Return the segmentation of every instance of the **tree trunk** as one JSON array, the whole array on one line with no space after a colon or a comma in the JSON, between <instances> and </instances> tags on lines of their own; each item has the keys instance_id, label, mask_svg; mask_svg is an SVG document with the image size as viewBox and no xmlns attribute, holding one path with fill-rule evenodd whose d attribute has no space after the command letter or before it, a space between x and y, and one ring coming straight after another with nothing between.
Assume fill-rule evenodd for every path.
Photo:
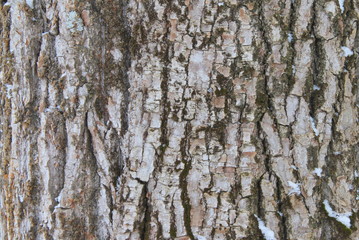
<instances>
[{"instance_id":1,"label":"tree trunk","mask_svg":"<svg viewBox=\"0 0 359 240\"><path fill-rule=\"evenodd\" d=\"M0 239L229 239L359 239L358 203L359 193L358 96L359 2L355 0L248 0L244 1L230 0L91 0L87 1L71 0L2 0L1 17L1 145Z\"/></svg>"}]
</instances>

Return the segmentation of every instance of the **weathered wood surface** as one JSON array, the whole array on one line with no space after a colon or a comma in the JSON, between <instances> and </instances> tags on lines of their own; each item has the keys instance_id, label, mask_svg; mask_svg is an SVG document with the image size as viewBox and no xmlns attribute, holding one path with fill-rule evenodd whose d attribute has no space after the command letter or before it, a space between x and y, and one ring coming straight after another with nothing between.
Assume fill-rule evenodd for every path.
<instances>
[{"instance_id":1,"label":"weathered wood surface","mask_svg":"<svg viewBox=\"0 0 359 240\"><path fill-rule=\"evenodd\" d=\"M0 239L179 239L358 239L359 160L358 133L358 92L359 2L355 0L336 1L314 0L260 0L256 1L218 0L142 0L48 0L2 1L1 16L1 135L0 210L1 214Z\"/></svg>"}]
</instances>

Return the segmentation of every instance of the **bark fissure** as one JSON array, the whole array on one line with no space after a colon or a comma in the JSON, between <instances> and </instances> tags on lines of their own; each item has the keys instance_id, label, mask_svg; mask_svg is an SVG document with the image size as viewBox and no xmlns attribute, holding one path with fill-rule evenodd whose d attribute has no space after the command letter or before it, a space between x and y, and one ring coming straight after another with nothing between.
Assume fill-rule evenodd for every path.
<instances>
[{"instance_id":1,"label":"bark fissure","mask_svg":"<svg viewBox=\"0 0 359 240\"><path fill-rule=\"evenodd\" d=\"M288 239L288 233L287 220L284 212L282 211L286 209L285 208L283 205L283 200L284 200L282 196L282 189L283 189L281 185L280 179L277 175L276 178L276 194L277 200L278 212L277 212L280 216L281 222L280 220L281 225L279 226L281 230L280 234L281 239L286 240Z\"/></svg>"},{"instance_id":2,"label":"bark fissure","mask_svg":"<svg viewBox=\"0 0 359 240\"><path fill-rule=\"evenodd\" d=\"M309 86L309 90L314 88L314 86L318 86L322 89L324 87L321 83L322 76L323 72L322 73L323 66L322 61L323 63L322 51L321 49L322 41L316 34L315 29L317 20L316 19L316 2L313 2L313 20L311 28L311 33L314 39L313 45L312 56L313 60L312 69L312 82ZM319 103L318 94L312 93L312 91L310 91L306 94L310 94L309 99L310 115L314 120L315 118L316 110L320 107Z\"/></svg>"},{"instance_id":3,"label":"bark fissure","mask_svg":"<svg viewBox=\"0 0 359 240\"><path fill-rule=\"evenodd\" d=\"M184 210L183 216L184 218L184 223L187 234L189 236L191 240L195 240L191 227L191 207L190 200L188 194L187 181L187 177L191 168L191 157L188 153L189 135L191 130L191 126L190 123L186 123L184 137L181 141L181 150L182 160L181 160L184 165L184 167L180 174L179 179L179 186L181 190L181 197L182 203Z\"/></svg>"},{"instance_id":4,"label":"bark fissure","mask_svg":"<svg viewBox=\"0 0 359 240\"><path fill-rule=\"evenodd\" d=\"M123 100L121 104L121 115L124 117L121 117L121 137L125 134L128 129L128 112L130 101L130 94L129 90L130 86L129 71L131 67L132 59L134 55L131 51L132 47L131 46L132 43L138 41L133 37L131 32L131 28L126 15L128 14L127 11L128 7L127 5L127 1L119 1L120 12L120 16L119 14L120 20L119 19L120 27L120 35L122 39L122 43L123 45L122 49L123 53L123 64L121 68L121 78L119 79L121 83L121 88L123 96Z\"/></svg>"},{"instance_id":5,"label":"bark fissure","mask_svg":"<svg viewBox=\"0 0 359 240\"><path fill-rule=\"evenodd\" d=\"M151 224L150 226L151 218L151 208L148 197L149 192L148 191L148 183L145 183L139 180L142 185L143 183L142 197L143 201L141 203L143 211L143 218L141 224L140 231L140 235L142 240L146 240L149 239L150 233Z\"/></svg>"}]
</instances>

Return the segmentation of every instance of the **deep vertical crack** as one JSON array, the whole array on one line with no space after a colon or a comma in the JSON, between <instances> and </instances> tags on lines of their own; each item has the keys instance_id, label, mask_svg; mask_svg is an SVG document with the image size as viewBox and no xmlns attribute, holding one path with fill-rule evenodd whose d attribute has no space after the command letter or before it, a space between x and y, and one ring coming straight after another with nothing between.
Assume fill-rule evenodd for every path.
<instances>
[{"instance_id":1,"label":"deep vertical crack","mask_svg":"<svg viewBox=\"0 0 359 240\"><path fill-rule=\"evenodd\" d=\"M141 240L149 240L149 235L151 228L150 224L151 220L151 207L148 196L148 184L147 182L143 182L138 179L135 179L142 184L143 184L142 195L141 200L142 198L142 207L144 216L141 225L139 232L140 231Z\"/></svg>"},{"instance_id":2,"label":"deep vertical crack","mask_svg":"<svg viewBox=\"0 0 359 240\"><path fill-rule=\"evenodd\" d=\"M187 178L188 175L192 165L191 161L191 157L188 152L189 144L189 135L191 131L191 126L189 122L187 122L185 129L185 135L181 142L180 146L182 158L182 163L184 164L184 168L181 173L179 177L180 186L181 190L181 197L182 203L184 210L184 223L187 234L190 238L191 240L195 240L191 227L191 208L190 199L189 197L187 185L188 185Z\"/></svg>"},{"instance_id":3,"label":"deep vertical crack","mask_svg":"<svg viewBox=\"0 0 359 240\"><path fill-rule=\"evenodd\" d=\"M160 153L160 161L163 161L164 154L169 142L167 135L168 135L168 129L167 129L169 110L170 112L170 103L168 100L168 84L170 76L169 71L169 67L171 62L170 57L170 51L171 45L168 39L169 32L170 32L169 26L166 26L166 30L164 34L165 44L165 50L163 56L164 56L163 61L163 67L161 77L162 77L161 86L161 91L162 95L161 102L162 107L161 122L161 130L160 141L161 145L159 155ZM168 17L167 15L171 4L169 4L166 9L165 16L166 21L168 21ZM158 162L156 165L161 170L161 163Z\"/></svg>"},{"instance_id":4,"label":"deep vertical crack","mask_svg":"<svg viewBox=\"0 0 359 240\"><path fill-rule=\"evenodd\" d=\"M133 36L132 36L130 24L126 15L128 6L127 5L127 1L119 1L120 6L120 10L119 14L121 26L118 28L122 30L120 36L122 37L123 45L123 65L121 68L121 78L120 76L121 84L121 88L123 96L123 100L121 103L121 137L127 132L128 128L128 112L130 100L130 94L129 90L130 86L130 81L128 73L131 67L132 58L131 51L131 44Z\"/></svg>"},{"instance_id":5,"label":"deep vertical crack","mask_svg":"<svg viewBox=\"0 0 359 240\"><path fill-rule=\"evenodd\" d=\"M282 198L282 185L279 177L277 175L276 178L276 190L277 206L280 216L280 221L281 225L280 226L281 232L280 232L282 240L286 240L288 239L288 235L287 220L285 215L283 211L284 209Z\"/></svg>"}]
</instances>

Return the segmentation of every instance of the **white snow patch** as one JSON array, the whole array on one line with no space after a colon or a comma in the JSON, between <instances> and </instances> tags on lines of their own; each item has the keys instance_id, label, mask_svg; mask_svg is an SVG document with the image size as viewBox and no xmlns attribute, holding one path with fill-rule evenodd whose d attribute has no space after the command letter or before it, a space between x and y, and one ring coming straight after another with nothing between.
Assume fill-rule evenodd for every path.
<instances>
[{"instance_id":1,"label":"white snow patch","mask_svg":"<svg viewBox=\"0 0 359 240\"><path fill-rule=\"evenodd\" d=\"M298 169L295 165L292 165L289 167L295 170L299 170Z\"/></svg>"},{"instance_id":2,"label":"white snow patch","mask_svg":"<svg viewBox=\"0 0 359 240\"><path fill-rule=\"evenodd\" d=\"M350 56L354 54L352 50L349 48L345 46L342 46L341 48L343 52L343 56L346 57Z\"/></svg>"},{"instance_id":3,"label":"white snow patch","mask_svg":"<svg viewBox=\"0 0 359 240\"><path fill-rule=\"evenodd\" d=\"M355 178L359 177L359 175L357 171L355 169L354 173L354 177L357 177Z\"/></svg>"},{"instance_id":4,"label":"white snow patch","mask_svg":"<svg viewBox=\"0 0 359 240\"><path fill-rule=\"evenodd\" d=\"M197 239L198 240L205 240L207 239L203 236L199 235L194 235Z\"/></svg>"},{"instance_id":5,"label":"white snow patch","mask_svg":"<svg viewBox=\"0 0 359 240\"><path fill-rule=\"evenodd\" d=\"M11 99L9 98L11 98L11 94L13 87L13 85L7 84L5 84L6 90L6 94L7 98Z\"/></svg>"},{"instance_id":6,"label":"white snow patch","mask_svg":"<svg viewBox=\"0 0 359 240\"><path fill-rule=\"evenodd\" d=\"M342 13L344 12L344 1L346 0L338 0L340 8Z\"/></svg>"},{"instance_id":7,"label":"white snow patch","mask_svg":"<svg viewBox=\"0 0 359 240\"><path fill-rule=\"evenodd\" d=\"M321 177L322 171L322 169L320 168L315 168L313 172L315 174L319 177Z\"/></svg>"},{"instance_id":8,"label":"white snow patch","mask_svg":"<svg viewBox=\"0 0 359 240\"><path fill-rule=\"evenodd\" d=\"M288 33L288 42L292 42L293 40L293 34L292 33Z\"/></svg>"},{"instance_id":9,"label":"white snow patch","mask_svg":"<svg viewBox=\"0 0 359 240\"><path fill-rule=\"evenodd\" d=\"M269 228L265 226L264 222L256 215L253 215L257 218L258 224L258 226L261 231L263 235L266 240L276 240L274 232Z\"/></svg>"},{"instance_id":10,"label":"white snow patch","mask_svg":"<svg viewBox=\"0 0 359 240\"><path fill-rule=\"evenodd\" d=\"M315 134L315 136L319 136L319 132L315 125L315 122L313 118L311 117L310 116L311 125L313 130Z\"/></svg>"},{"instance_id":11,"label":"white snow patch","mask_svg":"<svg viewBox=\"0 0 359 240\"><path fill-rule=\"evenodd\" d=\"M111 53L116 63L117 62L118 62L122 60L123 56L120 50L118 49L113 49L115 50L111 50Z\"/></svg>"},{"instance_id":12,"label":"white snow patch","mask_svg":"<svg viewBox=\"0 0 359 240\"><path fill-rule=\"evenodd\" d=\"M298 183L295 183L291 181L288 181L288 184L291 189L288 194L289 195L295 194L297 195L301 194L300 185L302 184Z\"/></svg>"},{"instance_id":13,"label":"white snow patch","mask_svg":"<svg viewBox=\"0 0 359 240\"><path fill-rule=\"evenodd\" d=\"M32 9L34 8L33 0L26 0L26 4Z\"/></svg>"},{"instance_id":14,"label":"white snow patch","mask_svg":"<svg viewBox=\"0 0 359 240\"><path fill-rule=\"evenodd\" d=\"M219 2L218 5L219 6L223 6L225 4L223 2Z\"/></svg>"},{"instance_id":15,"label":"white snow patch","mask_svg":"<svg viewBox=\"0 0 359 240\"><path fill-rule=\"evenodd\" d=\"M313 90L320 90L320 87L316 85L313 85Z\"/></svg>"},{"instance_id":16,"label":"white snow patch","mask_svg":"<svg viewBox=\"0 0 359 240\"><path fill-rule=\"evenodd\" d=\"M343 153L339 151L338 151L337 151L332 154L337 155L339 155Z\"/></svg>"},{"instance_id":17,"label":"white snow patch","mask_svg":"<svg viewBox=\"0 0 359 240\"><path fill-rule=\"evenodd\" d=\"M62 195L62 190L59 195L57 195L59 196L55 198L55 201L59 203L54 207L54 211L52 212L55 212L57 208L61 208L60 201L61 203Z\"/></svg>"},{"instance_id":18,"label":"white snow patch","mask_svg":"<svg viewBox=\"0 0 359 240\"><path fill-rule=\"evenodd\" d=\"M11 7L11 3L10 2L6 2L3 6L3 10L4 8L5 10Z\"/></svg>"},{"instance_id":19,"label":"white snow patch","mask_svg":"<svg viewBox=\"0 0 359 240\"><path fill-rule=\"evenodd\" d=\"M345 213L338 213L333 210L330 205L328 201L329 200L324 200L323 203L327 212L329 217L335 218L336 220L344 225L348 228L352 227L351 226L350 219L349 217L353 214L351 212Z\"/></svg>"},{"instance_id":20,"label":"white snow patch","mask_svg":"<svg viewBox=\"0 0 359 240\"><path fill-rule=\"evenodd\" d=\"M61 110L60 106L54 107L55 106L51 106L47 108L43 111L46 112L54 112L56 110L62 111Z\"/></svg>"},{"instance_id":21,"label":"white snow patch","mask_svg":"<svg viewBox=\"0 0 359 240\"><path fill-rule=\"evenodd\" d=\"M294 75L296 73L296 69L295 65L292 65L292 71Z\"/></svg>"},{"instance_id":22,"label":"white snow patch","mask_svg":"<svg viewBox=\"0 0 359 240\"><path fill-rule=\"evenodd\" d=\"M57 195L59 196L55 198L55 201L59 203L61 201L62 197L62 190L59 195Z\"/></svg>"}]
</instances>

